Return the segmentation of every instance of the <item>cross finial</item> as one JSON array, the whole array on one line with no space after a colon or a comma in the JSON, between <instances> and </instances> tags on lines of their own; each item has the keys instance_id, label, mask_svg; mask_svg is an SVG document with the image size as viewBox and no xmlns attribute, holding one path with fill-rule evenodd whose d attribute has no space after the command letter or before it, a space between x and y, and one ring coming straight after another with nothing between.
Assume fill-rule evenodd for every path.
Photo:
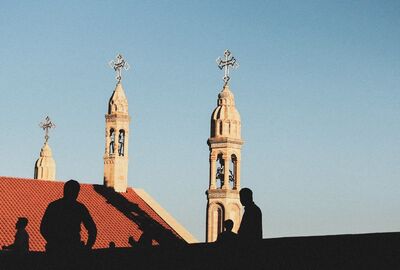
<instances>
[{"instance_id":1,"label":"cross finial","mask_svg":"<svg viewBox=\"0 0 400 270\"><path fill-rule=\"evenodd\" d=\"M111 60L109 63L110 67L114 69L116 72L116 78L119 84L122 78L122 69L129 70L130 66L125 60L121 54L118 54L115 60Z\"/></svg>"},{"instance_id":2,"label":"cross finial","mask_svg":"<svg viewBox=\"0 0 400 270\"><path fill-rule=\"evenodd\" d=\"M224 82L224 86L227 85L228 81L230 80L229 73L229 68L233 68L232 69L239 67L239 65L236 60L235 57L231 56L231 53L227 48L224 52L224 59L221 59L221 57L218 57L216 61L220 70L224 69L224 76L223 78Z\"/></svg>"},{"instance_id":3,"label":"cross finial","mask_svg":"<svg viewBox=\"0 0 400 270\"><path fill-rule=\"evenodd\" d=\"M42 122L38 125L44 130L45 130L45 142L46 144L49 138L49 136L48 134L50 129L55 128L56 126L50 119L48 115L45 119L46 120Z\"/></svg>"}]
</instances>

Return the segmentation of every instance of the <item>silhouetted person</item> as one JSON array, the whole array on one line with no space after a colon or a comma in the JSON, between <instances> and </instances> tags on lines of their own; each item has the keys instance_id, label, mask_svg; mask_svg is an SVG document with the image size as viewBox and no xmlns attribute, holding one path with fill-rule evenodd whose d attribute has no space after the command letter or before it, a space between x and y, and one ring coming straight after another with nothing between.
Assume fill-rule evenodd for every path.
<instances>
[{"instance_id":1,"label":"silhouetted person","mask_svg":"<svg viewBox=\"0 0 400 270\"><path fill-rule=\"evenodd\" d=\"M152 245L152 238L150 234L146 232L143 232L141 236L138 241L138 246L141 247L151 247Z\"/></svg>"},{"instance_id":2,"label":"silhouetted person","mask_svg":"<svg viewBox=\"0 0 400 270\"><path fill-rule=\"evenodd\" d=\"M131 235L128 239L128 244L132 247L134 247L137 243Z\"/></svg>"},{"instance_id":3,"label":"silhouetted person","mask_svg":"<svg viewBox=\"0 0 400 270\"><path fill-rule=\"evenodd\" d=\"M139 247L151 247L152 245L152 239L153 241L152 232L153 234L151 227L150 222L143 220L141 224L139 225L139 229L143 232L139 239L137 243Z\"/></svg>"},{"instance_id":4,"label":"silhouetted person","mask_svg":"<svg viewBox=\"0 0 400 270\"><path fill-rule=\"evenodd\" d=\"M236 233L232 232L233 226L234 224L232 220L228 219L229 220L225 220L223 224L224 224L225 231L221 232L218 236L217 238L217 242L222 243L233 243L238 237Z\"/></svg>"},{"instance_id":5,"label":"silhouetted person","mask_svg":"<svg viewBox=\"0 0 400 270\"><path fill-rule=\"evenodd\" d=\"M83 248L91 249L95 242L97 234L97 228L86 206L76 200L79 194L80 186L78 182L74 180L68 180L64 186L64 197L50 203L47 208L43 217L40 228L41 233L47 242L46 247L46 251L53 252L75 252L80 250ZM85 246L81 242L81 226L82 222L88 232L88 240Z\"/></svg>"},{"instance_id":6,"label":"silhouetted person","mask_svg":"<svg viewBox=\"0 0 400 270\"><path fill-rule=\"evenodd\" d=\"M109 242L109 248L111 249L115 249L116 247L116 246L115 242Z\"/></svg>"},{"instance_id":7,"label":"silhouetted person","mask_svg":"<svg viewBox=\"0 0 400 270\"><path fill-rule=\"evenodd\" d=\"M16 232L13 244L7 246L3 246L3 249L17 251L15 252L21 253L28 252L29 250L29 235L25 229L28 223L28 219L24 217L20 217L17 221L15 227L17 231Z\"/></svg>"},{"instance_id":8,"label":"silhouetted person","mask_svg":"<svg viewBox=\"0 0 400 270\"><path fill-rule=\"evenodd\" d=\"M253 195L252 191L248 188L244 188L240 190L240 200L242 205L244 206L245 210L240 226L238 233L240 240L252 241L255 240L262 240L262 214L260 208L254 203L253 199Z\"/></svg>"}]
</instances>

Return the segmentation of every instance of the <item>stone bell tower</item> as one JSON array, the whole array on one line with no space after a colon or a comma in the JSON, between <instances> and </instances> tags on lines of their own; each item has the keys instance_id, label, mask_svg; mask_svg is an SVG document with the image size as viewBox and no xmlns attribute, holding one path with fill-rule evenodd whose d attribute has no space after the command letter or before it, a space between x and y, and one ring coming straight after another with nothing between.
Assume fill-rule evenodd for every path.
<instances>
[{"instance_id":1,"label":"stone bell tower","mask_svg":"<svg viewBox=\"0 0 400 270\"><path fill-rule=\"evenodd\" d=\"M105 138L104 169L104 186L111 187L118 192L126 192L128 185L128 145L130 117L128 111L128 103L121 81L121 73L122 69L128 70L130 65L123 59L122 55L118 54L115 61L114 60L110 62L110 66L117 72L117 83L114 91L109 101L108 108L108 112L105 116L106 121Z\"/></svg>"},{"instance_id":2,"label":"stone bell tower","mask_svg":"<svg viewBox=\"0 0 400 270\"><path fill-rule=\"evenodd\" d=\"M233 68L237 66L236 60L227 49L224 54L226 60L216 59L220 69L225 69L224 84L222 91L218 95L217 107L214 110L211 117L211 124L210 137L207 142L210 151L209 160L210 164L209 187L206 192L207 198L206 235L206 242L212 242L216 240L219 233L223 231L223 224L224 220L231 219L234 223L233 231L237 232L240 224L242 213L242 207L239 196L240 184L240 172L241 150L243 143L241 136L241 122L239 113L235 106L234 95L230 90L228 85L229 77L229 67Z\"/></svg>"}]
</instances>

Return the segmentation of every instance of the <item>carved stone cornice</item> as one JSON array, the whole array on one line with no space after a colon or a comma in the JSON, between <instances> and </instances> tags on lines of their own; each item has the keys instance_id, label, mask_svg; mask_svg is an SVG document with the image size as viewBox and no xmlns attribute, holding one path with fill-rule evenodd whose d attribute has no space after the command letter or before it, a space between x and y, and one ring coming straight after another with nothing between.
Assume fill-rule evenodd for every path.
<instances>
[{"instance_id":1,"label":"carved stone cornice","mask_svg":"<svg viewBox=\"0 0 400 270\"><path fill-rule=\"evenodd\" d=\"M125 114L106 114L105 117L107 121L114 122L117 120L125 120L126 122L130 122L131 118L129 115Z\"/></svg>"},{"instance_id":2,"label":"carved stone cornice","mask_svg":"<svg viewBox=\"0 0 400 270\"><path fill-rule=\"evenodd\" d=\"M223 189L210 189L206 191L206 196L207 194L208 199L219 198L230 198L235 199L239 198L239 190Z\"/></svg>"}]
</instances>

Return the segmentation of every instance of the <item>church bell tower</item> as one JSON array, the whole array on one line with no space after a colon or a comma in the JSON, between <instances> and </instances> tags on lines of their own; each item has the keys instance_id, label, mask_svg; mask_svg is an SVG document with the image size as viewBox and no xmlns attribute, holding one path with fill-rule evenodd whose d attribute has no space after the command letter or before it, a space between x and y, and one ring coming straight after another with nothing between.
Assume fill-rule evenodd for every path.
<instances>
[{"instance_id":1,"label":"church bell tower","mask_svg":"<svg viewBox=\"0 0 400 270\"><path fill-rule=\"evenodd\" d=\"M233 93L230 91L228 83L229 79L229 68L234 68L238 66L235 59L227 49L224 54L224 60L218 58L217 62L220 69L224 69L225 72L223 89L218 96L217 106L214 110L211 117L211 124L210 137L207 142L210 151L209 160L210 164L209 187L206 192L207 198L206 231L206 242L212 242L216 240L219 233L223 232L223 222L230 218L234 223L233 231L237 232L240 224L242 207L239 196L240 186L240 174L241 148L243 144L241 137L241 122L239 113L236 108Z\"/></svg>"},{"instance_id":2,"label":"church bell tower","mask_svg":"<svg viewBox=\"0 0 400 270\"><path fill-rule=\"evenodd\" d=\"M121 54L117 54L116 60L112 60L109 64L115 70L117 74L116 78L117 82L115 89L108 103L108 112L105 116L106 123L105 136L104 170L104 186L111 187L117 192L126 192L128 185L128 145L130 117L128 111L128 103L121 81L122 77L121 76L122 69L129 70L129 65L123 58Z\"/></svg>"}]
</instances>

